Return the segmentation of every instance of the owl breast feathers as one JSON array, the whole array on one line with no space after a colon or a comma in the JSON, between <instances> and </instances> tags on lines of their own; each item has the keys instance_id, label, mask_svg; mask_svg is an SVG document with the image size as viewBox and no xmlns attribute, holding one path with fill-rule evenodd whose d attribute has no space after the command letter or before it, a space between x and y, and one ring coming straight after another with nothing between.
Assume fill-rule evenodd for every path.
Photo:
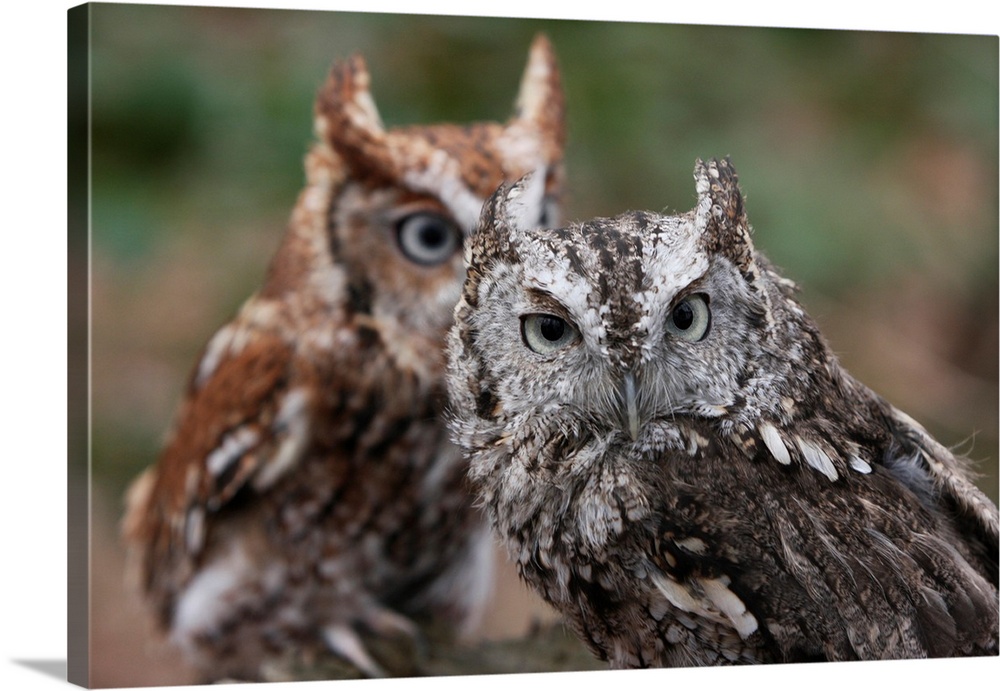
<instances>
[{"instance_id":1,"label":"owl breast feathers","mask_svg":"<svg viewBox=\"0 0 1000 691\"><path fill-rule=\"evenodd\" d=\"M449 342L452 431L471 461L471 478L496 531L527 581L561 612L594 652L619 667L998 654L998 508L971 483L965 465L914 421L846 373L794 296L794 289L754 247L736 176L728 159L696 164L697 206L689 213L671 216L635 212L558 229L531 229L526 212L544 192L543 181L530 179L500 189L487 205L466 253L468 272Z\"/></svg>"},{"instance_id":2,"label":"owl breast feathers","mask_svg":"<svg viewBox=\"0 0 1000 691\"><path fill-rule=\"evenodd\" d=\"M513 116L507 123L446 124L385 129L375 107L364 62L358 56L334 67L316 99L315 128L319 139L306 158L307 180L262 288L210 339L198 361L160 459L131 487L123 529L138 586L155 611L158 623L210 678L259 679L262 662L287 650L331 649L371 675L383 672L357 636L360 628L380 634L415 634L412 618L430 617L459 629L474 623L490 585L489 540L464 486L466 466L449 440L441 414L445 394L443 349L463 278L462 247L487 196L506 178L535 173L544 183L530 222L544 224L555 219L562 181L563 101L558 70L550 43L541 36L533 43Z\"/></svg>"}]
</instances>

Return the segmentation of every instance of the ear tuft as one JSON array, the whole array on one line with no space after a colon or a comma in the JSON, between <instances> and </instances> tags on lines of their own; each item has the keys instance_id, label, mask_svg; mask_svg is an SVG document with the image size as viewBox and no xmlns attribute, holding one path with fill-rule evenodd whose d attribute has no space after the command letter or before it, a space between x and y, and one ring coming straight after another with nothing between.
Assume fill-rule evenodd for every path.
<instances>
[{"instance_id":1,"label":"ear tuft","mask_svg":"<svg viewBox=\"0 0 1000 691\"><path fill-rule=\"evenodd\" d=\"M754 273L753 260L754 251L751 239L751 229L745 212L743 196L738 184L738 177L730 158L721 159L697 160L694 173L698 202L695 212L696 225L702 234L708 251L726 256L746 275Z\"/></svg>"},{"instance_id":2,"label":"ear tuft","mask_svg":"<svg viewBox=\"0 0 1000 691\"><path fill-rule=\"evenodd\" d=\"M560 73L554 49L548 38L543 34L538 34L534 39L529 52L528 62L523 73L515 105L515 112L510 124L525 123L540 131L547 150L544 156L551 160L561 159L565 143L565 102Z\"/></svg>"},{"instance_id":3,"label":"ear tuft","mask_svg":"<svg viewBox=\"0 0 1000 691\"><path fill-rule=\"evenodd\" d=\"M385 130L370 90L370 78L365 61L362 56L357 54L333 66L326 81L318 93L315 105L315 128L318 138L327 143L352 169L356 176L383 175L392 170L392 159L385 142Z\"/></svg>"},{"instance_id":4,"label":"ear tuft","mask_svg":"<svg viewBox=\"0 0 1000 691\"><path fill-rule=\"evenodd\" d=\"M501 196L498 208L504 222L511 232L518 233L538 227L544 204L545 184L545 176L544 171L536 171L523 176L512 185L504 186L505 190Z\"/></svg>"},{"instance_id":5,"label":"ear tuft","mask_svg":"<svg viewBox=\"0 0 1000 691\"><path fill-rule=\"evenodd\" d=\"M518 250L520 235L524 232L538 227L538 219L544 204L545 176L542 171L535 171L524 176L512 184L502 184L483 205L478 224L466 244L465 259L467 274L464 293L467 302L472 306L476 301L475 292L484 266L495 259L502 259L513 263L519 261Z\"/></svg>"}]
</instances>

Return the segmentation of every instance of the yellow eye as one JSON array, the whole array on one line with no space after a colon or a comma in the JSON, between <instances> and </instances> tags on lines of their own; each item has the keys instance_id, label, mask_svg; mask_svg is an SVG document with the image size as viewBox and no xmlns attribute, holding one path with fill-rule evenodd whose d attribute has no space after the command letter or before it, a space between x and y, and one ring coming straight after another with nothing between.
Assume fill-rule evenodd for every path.
<instances>
[{"instance_id":1,"label":"yellow eye","mask_svg":"<svg viewBox=\"0 0 1000 691\"><path fill-rule=\"evenodd\" d=\"M545 314L530 314L522 317L521 322L521 332L524 343L533 351L540 354L549 354L575 343L579 337L577 330L565 320L557 316Z\"/></svg>"},{"instance_id":2,"label":"yellow eye","mask_svg":"<svg viewBox=\"0 0 1000 691\"><path fill-rule=\"evenodd\" d=\"M710 324L710 312L706 295L696 294L687 297L680 301L673 309L666 323L667 331L676 336L690 342L696 342L702 340L707 334Z\"/></svg>"}]
</instances>

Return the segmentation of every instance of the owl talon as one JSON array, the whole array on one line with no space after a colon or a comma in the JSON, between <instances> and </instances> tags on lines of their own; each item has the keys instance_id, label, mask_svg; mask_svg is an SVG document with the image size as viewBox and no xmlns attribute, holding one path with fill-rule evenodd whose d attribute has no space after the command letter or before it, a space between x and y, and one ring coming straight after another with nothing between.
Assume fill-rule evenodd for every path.
<instances>
[{"instance_id":1,"label":"owl talon","mask_svg":"<svg viewBox=\"0 0 1000 691\"><path fill-rule=\"evenodd\" d=\"M352 664L368 678L385 678L389 676L385 670L372 658L355 630L347 625L332 625L323 630L323 639L331 652Z\"/></svg>"}]
</instances>

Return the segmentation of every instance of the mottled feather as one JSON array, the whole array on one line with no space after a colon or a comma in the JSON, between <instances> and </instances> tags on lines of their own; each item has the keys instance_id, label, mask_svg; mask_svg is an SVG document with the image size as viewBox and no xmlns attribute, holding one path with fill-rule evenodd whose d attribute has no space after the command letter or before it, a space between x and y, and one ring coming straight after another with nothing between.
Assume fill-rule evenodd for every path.
<instances>
[{"instance_id":1,"label":"mottled feather","mask_svg":"<svg viewBox=\"0 0 1000 691\"><path fill-rule=\"evenodd\" d=\"M556 607L595 654L619 667L996 655L998 635L997 508L971 481L967 466L914 422L846 372L796 298L795 289L752 245L750 225L734 169L728 159L696 164L697 205L690 213L668 216L640 211L554 229L528 228L509 207L533 182L503 188L486 205L465 257L469 268L448 346L452 434L470 460L470 477L496 531L526 581Z\"/></svg>"}]
</instances>

